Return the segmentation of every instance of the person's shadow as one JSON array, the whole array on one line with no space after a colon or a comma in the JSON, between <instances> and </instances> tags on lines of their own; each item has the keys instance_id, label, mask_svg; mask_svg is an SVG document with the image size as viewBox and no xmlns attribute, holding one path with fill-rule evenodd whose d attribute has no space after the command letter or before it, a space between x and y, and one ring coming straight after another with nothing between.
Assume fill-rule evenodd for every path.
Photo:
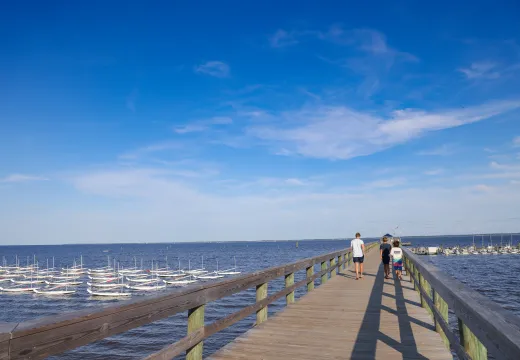
<instances>
[{"instance_id":1,"label":"person's shadow","mask_svg":"<svg viewBox=\"0 0 520 360\"><path fill-rule=\"evenodd\" d=\"M418 360L427 358L418 353L413 331L411 324L412 322L428 328L433 331L436 331L432 326L409 316L406 307L407 300L404 298L403 289L400 281L395 281L395 294L396 310L390 309L382 304L382 299L384 295L383 289L385 284L383 267L381 264L378 270L373 288L371 292L363 320L351 354L351 359L376 359L376 350L378 340L393 348L402 354L403 359L411 359ZM397 341L380 331L381 311L388 311L395 314L399 326L400 342ZM421 306L418 303L410 302L414 306Z\"/></svg>"}]
</instances>

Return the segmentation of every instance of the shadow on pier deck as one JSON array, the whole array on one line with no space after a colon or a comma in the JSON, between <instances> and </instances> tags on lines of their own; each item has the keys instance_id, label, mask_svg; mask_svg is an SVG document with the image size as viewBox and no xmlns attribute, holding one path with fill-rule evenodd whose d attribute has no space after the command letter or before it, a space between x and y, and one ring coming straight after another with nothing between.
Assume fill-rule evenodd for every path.
<instances>
[{"instance_id":1,"label":"shadow on pier deck","mask_svg":"<svg viewBox=\"0 0 520 360\"><path fill-rule=\"evenodd\" d=\"M314 291L308 294L273 317L238 338L210 357L213 360L249 359L417 359L453 359L451 354L436 331L431 317L425 308L421 307L420 297L406 276L402 281L393 279L385 279L377 250L367 253L365 261L365 276L363 280L355 281L355 275L351 269L344 270Z\"/></svg>"}]
</instances>

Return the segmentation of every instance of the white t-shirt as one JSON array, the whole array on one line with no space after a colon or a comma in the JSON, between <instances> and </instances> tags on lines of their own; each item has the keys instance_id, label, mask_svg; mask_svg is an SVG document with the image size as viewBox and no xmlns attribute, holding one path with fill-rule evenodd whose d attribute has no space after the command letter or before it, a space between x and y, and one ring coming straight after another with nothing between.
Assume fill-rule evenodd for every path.
<instances>
[{"instance_id":1,"label":"white t-shirt","mask_svg":"<svg viewBox=\"0 0 520 360\"><path fill-rule=\"evenodd\" d=\"M364 256L362 248L362 244L363 246L364 244L363 240L359 239L360 238L356 238L351 241L351 245L353 253L353 257L362 257Z\"/></svg>"},{"instance_id":2,"label":"white t-shirt","mask_svg":"<svg viewBox=\"0 0 520 360\"><path fill-rule=\"evenodd\" d=\"M391 251L390 250L390 255L391 257L392 255L393 261L398 261L402 259L403 253L401 248L397 247L393 247Z\"/></svg>"}]
</instances>

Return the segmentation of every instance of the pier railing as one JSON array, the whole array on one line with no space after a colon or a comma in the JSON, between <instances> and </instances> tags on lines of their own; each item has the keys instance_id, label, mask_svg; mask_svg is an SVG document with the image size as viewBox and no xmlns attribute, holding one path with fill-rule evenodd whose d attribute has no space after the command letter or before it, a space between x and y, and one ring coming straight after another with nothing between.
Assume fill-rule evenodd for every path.
<instances>
[{"instance_id":1,"label":"pier railing","mask_svg":"<svg viewBox=\"0 0 520 360\"><path fill-rule=\"evenodd\" d=\"M352 262L351 248L338 251L255 272L216 282L194 285L181 289L94 309L89 309L17 323L8 323L0 324L0 360L15 359L41 359L73 349L153 322L188 310L187 335L178 341L147 357L148 360L171 359L186 352L187 360L202 360L203 340L256 312L256 325L266 321L268 305L285 296L287 306L295 301L295 289L306 286L308 292L314 289L316 279L320 278L323 285L329 277L334 277L339 269L343 269ZM256 290L256 302L253 304L210 324L205 324L204 320L205 304L254 287ZM269 282L280 277L285 277L285 288L269 296L267 291ZM295 282L294 274L299 271L306 271L306 276L302 281ZM377 246L379 242L366 245L368 250ZM320 271L314 272L315 265L320 265Z\"/></svg>"},{"instance_id":2,"label":"pier railing","mask_svg":"<svg viewBox=\"0 0 520 360\"><path fill-rule=\"evenodd\" d=\"M405 265L415 289L419 292L422 306L427 309L434 319L436 329L443 339L447 347L455 351L460 359L484 360L488 358L488 352L496 359L507 359L516 360L520 359L520 318L484 296L473 290L434 266L422 260L408 249L404 249L405 257ZM458 319L455 332L449 325L448 313L450 309ZM484 271L493 271L493 269L484 269Z\"/></svg>"}]
</instances>

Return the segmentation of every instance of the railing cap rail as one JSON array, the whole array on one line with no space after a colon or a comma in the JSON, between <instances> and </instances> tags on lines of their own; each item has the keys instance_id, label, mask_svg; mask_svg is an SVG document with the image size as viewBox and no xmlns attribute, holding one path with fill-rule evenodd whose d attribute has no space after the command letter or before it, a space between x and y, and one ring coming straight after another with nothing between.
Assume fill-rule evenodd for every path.
<instances>
[{"instance_id":1,"label":"railing cap rail","mask_svg":"<svg viewBox=\"0 0 520 360\"><path fill-rule=\"evenodd\" d=\"M403 248L405 255L414 265L422 276L430 285L434 291L442 297L448 306L492 353L499 354L511 359L520 359L520 317L502 307L485 296L470 288L433 265L424 261L407 249Z\"/></svg>"}]
</instances>

